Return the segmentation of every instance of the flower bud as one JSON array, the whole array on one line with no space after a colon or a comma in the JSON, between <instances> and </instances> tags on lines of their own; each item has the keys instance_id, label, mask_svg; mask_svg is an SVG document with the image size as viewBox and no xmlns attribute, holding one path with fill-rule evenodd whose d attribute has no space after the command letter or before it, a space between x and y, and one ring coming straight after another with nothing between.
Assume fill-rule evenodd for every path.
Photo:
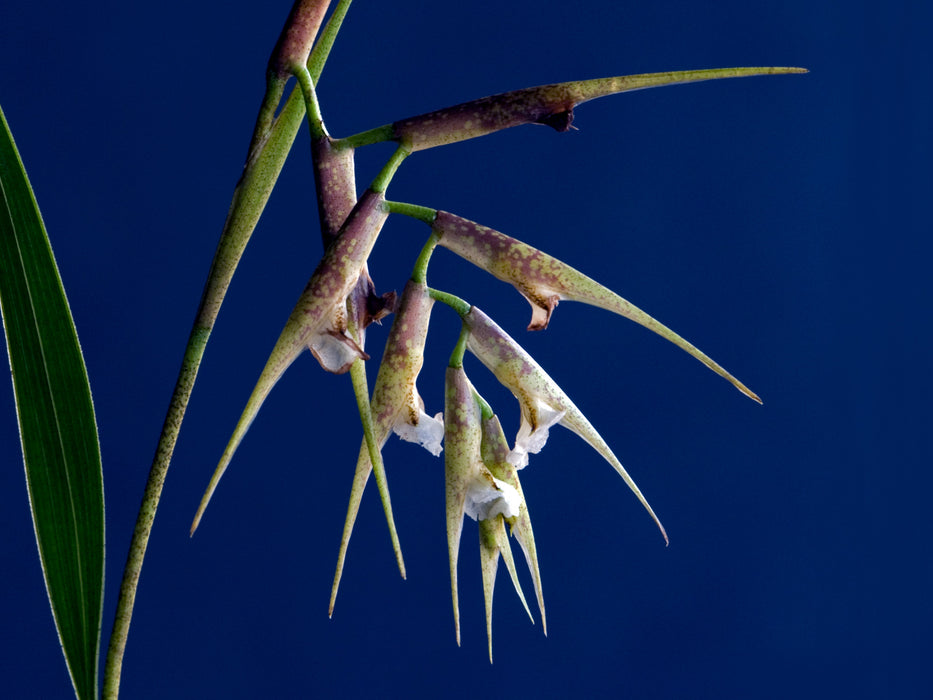
<instances>
[{"instance_id":1,"label":"flower bud","mask_svg":"<svg viewBox=\"0 0 933 700\"><path fill-rule=\"evenodd\" d=\"M515 489L520 499L518 515L507 519L511 529L511 533L518 541L523 551L528 568L532 575L544 633L547 634L546 618L541 581L534 536L529 513L516 468L508 462L509 447L497 415L482 421L482 430L481 451L484 464L495 477ZM517 581L513 575L513 582L524 604L524 599ZM510 566L510 575L514 571Z\"/></svg>"},{"instance_id":2,"label":"flower bud","mask_svg":"<svg viewBox=\"0 0 933 700\"><path fill-rule=\"evenodd\" d=\"M445 467L447 532L452 595L457 643L460 644L459 608L457 584L457 566L464 515L479 519L502 516L509 518L519 515L520 495L512 486L496 479L483 464L481 450L482 433L480 408L475 397L475 391L462 368L448 367L446 374L445 399Z\"/></svg>"},{"instance_id":3,"label":"flower bud","mask_svg":"<svg viewBox=\"0 0 933 700\"><path fill-rule=\"evenodd\" d=\"M388 214L383 195L367 190L352 212L336 240L329 246L299 299L271 353L204 494L191 528L192 534L235 452L272 388L307 346L326 370L337 373L346 372L357 358L369 359L361 347L347 332L347 297L358 283L363 268Z\"/></svg>"},{"instance_id":4,"label":"flower bud","mask_svg":"<svg viewBox=\"0 0 933 700\"><path fill-rule=\"evenodd\" d=\"M576 433L607 460L622 478L652 517L667 540L664 528L638 487L595 429L564 392L531 357L524 349L479 309L474 306L462 319L470 333L466 346L518 400L521 408L521 425L509 462L520 468L527 464L529 452L539 452L547 438L547 431L553 424L560 424Z\"/></svg>"},{"instance_id":5,"label":"flower bud","mask_svg":"<svg viewBox=\"0 0 933 700\"><path fill-rule=\"evenodd\" d=\"M510 283L528 300L532 307L532 317L528 330L546 329L553 311L561 300L577 301L599 307L627 318L649 329L678 346L738 388L741 392L760 403L760 399L744 385L699 349L640 309L605 287L563 262L527 244L489 228L446 212L437 211L432 230L439 239L438 243L501 280Z\"/></svg>"},{"instance_id":6,"label":"flower bud","mask_svg":"<svg viewBox=\"0 0 933 700\"><path fill-rule=\"evenodd\" d=\"M425 285L409 281L402 294L394 321L387 340L369 406L373 417L374 438L380 450L393 430L403 439L420 444L435 456L440 455L444 429L441 412L431 418L424 411L423 401L417 391L416 382L422 366L424 350L433 302ZM340 545L330 604L332 614L344 565L348 545L359 509L363 493L373 468L365 439L360 448L348 510Z\"/></svg>"},{"instance_id":7,"label":"flower bud","mask_svg":"<svg viewBox=\"0 0 933 700\"><path fill-rule=\"evenodd\" d=\"M560 132L571 129L575 107L584 102L601 97L646 88L715 79L771 74L804 73L806 69L787 67L742 67L657 73L611 77L561 83L521 89L474 100L395 122L391 126L392 138L411 152L462 141L523 124L537 123L549 126Z\"/></svg>"}]
</instances>

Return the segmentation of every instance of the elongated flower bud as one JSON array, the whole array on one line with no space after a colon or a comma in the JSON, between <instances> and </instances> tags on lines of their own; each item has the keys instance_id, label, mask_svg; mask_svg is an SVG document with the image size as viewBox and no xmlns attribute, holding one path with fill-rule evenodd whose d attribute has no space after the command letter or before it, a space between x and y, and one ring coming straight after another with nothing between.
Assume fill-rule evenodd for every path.
<instances>
[{"instance_id":1,"label":"elongated flower bud","mask_svg":"<svg viewBox=\"0 0 933 700\"><path fill-rule=\"evenodd\" d=\"M438 211L431 231L439 238L438 244L452 251L503 281L511 283L532 305L532 317L528 330L539 330L547 327L552 313L560 300L578 301L605 309L636 322L675 344L731 383L743 393L760 403L759 397L699 349L640 309L605 287L563 262L527 244L487 227L443 211Z\"/></svg>"},{"instance_id":2,"label":"elongated flower bud","mask_svg":"<svg viewBox=\"0 0 933 700\"><path fill-rule=\"evenodd\" d=\"M510 525L512 534L519 542L524 552L528 567L532 574L543 627L546 635L546 622L541 585L533 534L527 507L515 467L507 461L509 448L497 416L492 416L482 420L481 456L485 466L497 481L514 489L519 499L518 512L509 518L499 514L493 518L479 521L481 561L484 587L489 655L492 663L492 604L496 571L500 554L505 563L514 587L530 619L534 621L519 583L509 541L505 529L506 522Z\"/></svg>"},{"instance_id":3,"label":"elongated flower bud","mask_svg":"<svg viewBox=\"0 0 933 700\"><path fill-rule=\"evenodd\" d=\"M368 358L356 342L347 334L346 298L359 280L362 268L388 215L383 196L368 190L354 209L334 243L328 248L291 314L262 372L213 475L196 514L191 529L193 533L225 470L272 388L303 350L307 346L327 371L344 373L358 357Z\"/></svg>"},{"instance_id":4,"label":"elongated flower bud","mask_svg":"<svg viewBox=\"0 0 933 700\"><path fill-rule=\"evenodd\" d=\"M424 405L415 385L422 366L424 350L433 302L424 284L409 281L404 290L385 348L370 403L376 441L380 450L393 430L403 439L420 444L435 456L440 455L444 429L440 413L431 418L424 411ZM359 509L363 493L372 470L372 464L365 439L360 449L346 520L340 546L330 605L332 615L341 578L348 545Z\"/></svg>"},{"instance_id":5,"label":"elongated flower bud","mask_svg":"<svg viewBox=\"0 0 933 700\"><path fill-rule=\"evenodd\" d=\"M466 346L518 400L521 408L521 425L509 461L520 468L528 464L528 452L538 452L547 440L547 431L552 425L560 424L576 433L607 460L622 478L652 517L667 541L666 534L662 525L640 490L596 430L562 390L519 344L475 306L462 319L470 333Z\"/></svg>"},{"instance_id":6,"label":"elongated flower bud","mask_svg":"<svg viewBox=\"0 0 933 700\"><path fill-rule=\"evenodd\" d=\"M544 633L547 634L547 627L541 580L533 531L527 505L515 466L508 462L510 451L498 417L494 415L482 421L482 432L481 451L484 464L497 479L512 486L516 491L520 499L518 515L507 519L511 529L511 533L518 541L523 551L528 568L532 576ZM524 604L524 599L517 582L513 576L513 582Z\"/></svg>"},{"instance_id":7,"label":"elongated flower bud","mask_svg":"<svg viewBox=\"0 0 933 700\"><path fill-rule=\"evenodd\" d=\"M474 396L475 392L462 368L448 367L446 374L445 397L445 466L447 531L452 595L457 643L460 644L459 608L457 582L457 564L464 516L468 515L474 519L489 519L501 515L507 518L515 517L518 513L520 497L517 491L507 484L496 479L483 464L481 450L482 433L480 408Z\"/></svg>"},{"instance_id":8,"label":"elongated flower bud","mask_svg":"<svg viewBox=\"0 0 933 700\"><path fill-rule=\"evenodd\" d=\"M325 250L336 240L357 202L355 177L354 150L350 148L337 148L330 137L325 135L312 141L312 157L315 173L315 181L321 225L322 239ZM394 291L378 295L368 271L368 264L363 264L357 283L351 292L348 300L350 312L354 317L360 350L365 348L366 328L373 322L377 322L394 311L397 300Z\"/></svg>"},{"instance_id":9,"label":"elongated flower bud","mask_svg":"<svg viewBox=\"0 0 933 700\"><path fill-rule=\"evenodd\" d=\"M744 67L659 73L612 77L547 85L523 89L482 98L396 122L391 125L392 138L411 152L477 137L522 124L536 123L548 125L559 131L567 131L572 124L574 106L599 97L653 87L715 79L773 74L804 73L806 69L787 67Z\"/></svg>"},{"instance_id":10,"label":"elongated flower bud","mask_svg":"<svg viewBox=\"0 0 933 700\"><path fill-rule=\"evenodd\" d=\"M403 439L420 444L436 456L440 454L443 425L437 417L431 418L424 413L424 405L415 385L421 369L433 301L423 283L409 281L406 285L387 341L375 385L371 405L378 438L384 442L389 432L394 431Z\"/></svg>"},{"instance_id":11,"label":"elongated flower bud","mask_svg":"<svg viewBox=\"0 0 933 700\"><path fill-rule=\"evenodd\" d=\"M383 195L368 190L353 209L337 239L328 248L291 315L282 336L288 334L301 345L309 347L324 369L336 373L346 372L357 357L369 358L347 333L345 300L358 282L366 262L388 215Z\"/></svg>"},{"instance_id":12,"label":"elongated flower bud","mask_svg":"<svg viewBox=\"0 0 933 700\"><path fill-rule=\"evenodd\" d=\"M446 440L445 462L446 521L452 598L457 645L460 645L460 634L457 566L465 505L470 484L481 463L480 455L481 433L479 408L473 396L473 389L462 368L448 368L446 374L444 415Z\"/></svg>"}]
</instances>

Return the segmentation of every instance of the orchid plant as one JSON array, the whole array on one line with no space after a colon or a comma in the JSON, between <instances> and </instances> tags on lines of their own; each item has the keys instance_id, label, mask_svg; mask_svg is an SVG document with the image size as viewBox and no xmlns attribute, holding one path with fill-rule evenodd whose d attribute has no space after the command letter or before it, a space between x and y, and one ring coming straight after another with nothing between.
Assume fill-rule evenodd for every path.
<instances>
[{"instance_id":1,"label":"orchid plant","mask_svg":"<svg viewBox=\"0 0 933 700\"><path fill-rule=\"evenodd\" d=\"M429 283L429 262L439 246L516 288L531 303L530 331L546 330L559 301L579 301L630 319L677 345L756 402L754 393L690 342L596 281L533 246L452 213L389 198L389 188L396 170L414 153L525 124L546 125L561 133L572 129L577 106L592 99L640 89L713 79L805 72L797 67L747 67L631 75L532 87L473 100L343 137L333 137L326 126L315 88L351 0L339 0L325 25L330 0L296 0L268 64L266 90L239 180L194 323L151 470L124 574L104 675L104 696L117 697L123 655L142 563L165 477L205 348L232 277L302 122L309 130L324 253L292 309L214 471L190 529L194 534L243 438L276 383L307 347L326 372L349 375L364 433L352 481L349 506L338 553L330 603L333 612L351 536L369 475L374 475L399 569L406 576L381 450L393 433L444 458L450 579L457 644L460 640L457 568L464 517L477 520L490 662L492 658L492 596L500 556L528 615L533 618L517 576L509 535L518 540L534 584L534 591L545 634L546 621L536 543L519 473L545 445L550 429L559 424L580 436L616 470L668 540L659 518L604 439L563 390L514 338L477 307ZM377 293L367 264L386 221L393 216L410 217L427 225L426 241L408 280L396 280L403 292ZM437 306L461 319L460 337L446 339L453 350L446 373L444 407L426 407L417 389L432 314ZM518 400L521 427L509 442L492 407L480 394L464 371L463 358L468 351ZM46 579L78 697L96 696L96 650L78 652L65 631L50 577ZM354 169L356 150L386 141L396 149L370 184L360 187ZM392 322L371 393L368 385L366 335L372 323L392 315ZM283 103L286 84L292 77L298 85ZM8 344L15 328L6 324Z\"/></svg>"}]
</instances>

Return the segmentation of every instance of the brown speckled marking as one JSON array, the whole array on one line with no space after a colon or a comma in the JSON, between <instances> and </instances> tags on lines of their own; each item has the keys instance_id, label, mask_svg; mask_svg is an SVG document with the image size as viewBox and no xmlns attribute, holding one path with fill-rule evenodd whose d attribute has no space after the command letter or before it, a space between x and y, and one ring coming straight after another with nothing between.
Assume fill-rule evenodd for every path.
<instances>
[{"instance_id":1,"label":"brown speckled marking","mask_svg":"<svg viewBox=\"0 0 933 700\"><path fill-rule=\"evenodd\" d=\"M501 280L513 284L532 306L533 314L528 330L540 330L547 327L551 314L563 295L561 291L567 286L567 271L575 271L551 256L517 240L492 229L443 211L438 211L433 228L434 233L439 237L439 245L446 247Z\"/></svg>"},{"instance_id":2,"label":"brown speckled marking","mask_svg":"<svg viewBox=\"0 0 933 700\"><path fill-rule=\"evenodd\" d=\"M312 159L315 170L315 183L321 221L322 235L325 248L334 240L357 201L355 179L354 150L347 148L335 148L329 136L312 141Z\"/></svg>"},{"instance_id":3,"label":"brown speckled marking","mask_svg":"<svg viewBox=\"0 0 933 700\"><path fill-rule=\"evenodd\" d=\"M573 82L525 89L483 98L397 122L393 126L395 140L413 152L419 150L472 138L526 123L545 123L555 113L572 111L574 100Z\"/></svg>"}]
</instances>

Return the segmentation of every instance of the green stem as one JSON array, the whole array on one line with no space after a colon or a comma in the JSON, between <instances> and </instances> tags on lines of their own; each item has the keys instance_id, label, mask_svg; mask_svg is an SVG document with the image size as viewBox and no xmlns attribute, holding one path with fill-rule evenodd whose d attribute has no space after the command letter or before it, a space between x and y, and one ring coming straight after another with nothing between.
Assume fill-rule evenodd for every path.
<instances>
[{"instance_id":1,"label":"green stem","mask_svg":"<svg viewBox=\"0 0 933 700\"><path fill-rule=\"evenodd\" d=\"M470 332L465 323L463 324L461 330L458 340L451 355L448 365L449 368L457 369L462 368L464 353L465 355L467 341L469 337Z\"/></svg>"},{"instance_id":2,"label":"green stem","mask_svg":"<svg viewBox=\"0 0 933 700\"><path fill-rule=\"evenodd\" d=\"M430 226L433 225L437 216L437 210L427 207L402 202L386 201L386 205L391 213L401 214L416 219L425 223Z\"/></svg>"},{"instance_id":3,"label":"green stem","mask_svg":"<svg viewBox=\"0 0 933 700\"><path fill-rule=\"evenodd\" d=\"M469 303L454 295L431 288L429 288L428 292L431 298L441 302L451 307L458 315L462 317L469 313L471 306Z\"/></svg>"},{"instance_id":4,"label":"green stem","mask_svg":"<svg viewBox=\"0 0 933 700\"><path fill-rule=\"evenodd\" d=\"M320 139L327 136L311 73L306 66L297 66L293 72L301 90L305 105L307 120L312 140Z\"/></svg>"},{"instance_id":5,"label":"green stem","mask_svg":"<svg viewBox=\"0 0 933 700\"><path fill-rule=\"evenodd\" d=\"M270 76L267 81L267 85L260 108L248 151L246 161L248 167L258 159L275 125L275 112L283 94L286 81L281 79Z\"/></svg>"},{"instance_id":6,"label":"green stem","mask_svg":"<svg viewBox=\"0 0 933 700\"><path fill-rule=\"evenodd\" d=\"M276 119L264 122L271 101L267 90L243 173L234 192L233 199L186 348L150 470L125 566L105 666L101 696L106 700L115 700L118 696L122 665L140 574L156 512L181 425L211 331L233 274L290 150L305 111L305 105L295 89ZM309 61L312 81L318 80L350 0L342 0L328 24L320 42L322 48L312 51Z\"/></svg>"},{"instance_id":7,"label":"green stem","mask_svg":"<svg viewBox=\"0 0 933 700\"><path fill-rule=\"evenodd\" d=\"M384 193L401 163L411 153L400 145L373 181L370 187L375 193Z\"/></svg>"},{"instance_id":8,"label":"green stem","mask_svg":"<svg viewBox=\"0 0 933 700\"><path fill-rule=\"evenodd\" d=\"M439 237L432 233L419 255L415 263L411 278L415 282L422 284L426 284L426 275L428 264L439 239Z\"/></svg>"},{"instance_id":9,"label":"green stem","mask_svg":"<svg viewBox=\"0 0 933 700\"><path fill-rule=\"evenodd\" d=\"M340 139L335 142L339 147L344 147L355 148L393 140L394 138L394 129L392 124L388 124Z\"/></svg>"},{"instance_id":10,"label":"green stem","mask_svg":"<svg viewBox=\"0 0 933 700\"><path fill-rule=\"evenodd\" d=\"M474 391L473 396L480 407L483 421L491 420L495 415L491 407L488 403L478 392Z\"/></svg>"},{"instance_id":11,"label":"green stem","mask_svg":"<svg viewBox=\"0 0 933 700\"><path fill-rule=\"evenodd\" d=\"M138 582L160 496L182 420L197 374L199 364L210 334L209 329L196 326L191 332L179 375L162 431L138 515L124 571L113 629L111 634L105 668L102 693L102 698L115 700L118 696L123 657L133 610Z\"/></svg>"},{"instance_id":12,"label":"green stem","mask_svg":"<svg viewBox=\"0 0 933 700\"><path fill-rule=\"evenodd\" d=\"M335 40L352 0L341 0L333 11L309 57L307 65L314 83L318 82Z\"/></svg>"},{"instance_id":13,"label":"green stem","mask_svg":"<svg viewBox=\"0 0 933 700\"><path fill-rule=\"evenodd\" d=\"M387 201L386 205L391 213L400 214L422 221L429 226L433 226L438 213L436 209L402 202ZM433 231L419 255L415 263L411 278L415 282L426 285L426 277L427 267L435 247L440 239Z\"/></svg>"}]
</instances>

